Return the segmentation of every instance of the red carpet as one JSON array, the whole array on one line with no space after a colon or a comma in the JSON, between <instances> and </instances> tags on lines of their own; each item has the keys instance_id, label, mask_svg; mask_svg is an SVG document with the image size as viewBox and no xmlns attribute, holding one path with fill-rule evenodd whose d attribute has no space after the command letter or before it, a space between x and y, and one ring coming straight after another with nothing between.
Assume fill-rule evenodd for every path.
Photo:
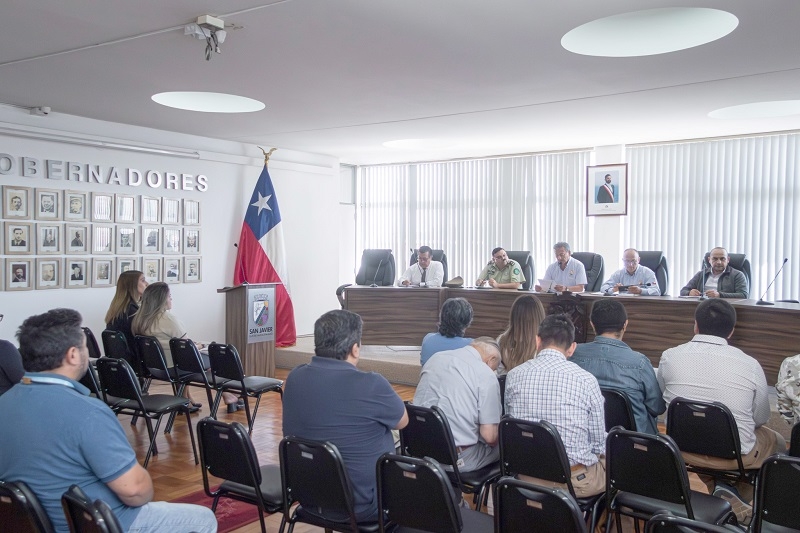
<instances>
[{"instance_id":1,"label":"red carpet","mask_svg":"<svg viewBox=\"0 0 800 533\"><path fill-rule=\"evenodd\" d=\"M222 497L219 501L215 514L218 522L218 533L227 533L250 523L258 521L258 506ZM186 503L202 505L211 509L213 498L207 496L203 490L200 490L183 497L172 500L173 503ZM265 519L270 515L266 514Z\"/></svg>"}]
</instances>

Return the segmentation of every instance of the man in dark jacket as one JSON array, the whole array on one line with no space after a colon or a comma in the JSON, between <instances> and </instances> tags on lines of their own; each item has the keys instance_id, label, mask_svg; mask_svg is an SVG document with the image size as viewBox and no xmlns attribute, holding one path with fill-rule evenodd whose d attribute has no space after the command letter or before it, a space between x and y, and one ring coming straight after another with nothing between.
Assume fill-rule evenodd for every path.
<instances>
[{"instance_id":1,"label":"man in dark jacket","mask_svg":"<svg viewBox=\"0 0 800 533\"><path fill-rule=\"evenodd\" d=\"M728 265L729 259L727 249L720 247L716 247L710 251L709 256L710 267L699 272L681 289L680 296L699 296L704 294L708 297L717 298L737 298L744 299L748 298L749 292L748 282L744 274Z\"/></svg>"}]
</instances>

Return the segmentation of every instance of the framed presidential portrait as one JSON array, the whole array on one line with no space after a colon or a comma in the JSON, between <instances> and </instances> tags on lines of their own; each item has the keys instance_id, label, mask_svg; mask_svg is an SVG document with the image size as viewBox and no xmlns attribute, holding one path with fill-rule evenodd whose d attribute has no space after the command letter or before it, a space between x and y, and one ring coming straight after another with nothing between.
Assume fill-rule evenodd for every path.
<instances>
[{"instance_id":1,"label":"framed presidential portrait","mask_svg":"<svg viewBox=\"0 0 800 533\"><path fill-rule=\"evenodd\" d=\"M183 208L184 216L184 225L189 226L200 225L200 202L196 200L185 199Z\"/></svg>"},{"instance_id":2,"label":"framed presidential portrait","mask_svg":"<svg viewBox=\"0 0 800 533\"><path fill-rule=\"evenodd\" d=\"M628 164L616 164L610 165L586 166L587 216L597 216L610 215L614 216L627 215L628 199Z\"/></svg>"},{"instance_id":3,"label":"framed presidential portrait","mask_svg":"<svg viewBox=\"0 0 800 533\"><path fill-rule=\"evenodd\" d=\"M86 288L90 286L89 258L69 257L65 259L65 287L69 289L78 288Z\"/></svg>"},{"instance_id":4,"label":"framed presidential portrait","mask_svg":"<svg viewBox=\"0 0 800 533\"><path fill-rule=\"evenodd\" d=\"M24 259L6 259L6 267L5 271L6 277L6 290L10 291L31 290L34 285L35 274L33 270L33 259L28 258Z\"/></svg>"},{"instance_id":5,"label":"framed presidential portrait","mask_svg":"<svg viewBox=\"0 0 800 533\"><path fill-rule=\"evenodd\" d=\"M167 283L180 283L182 279L182 263L181 258L164 258L164 273L163 280Z\"/></svg>"},{"instance_id":6,"label":"framed presidential portrait","mask_svg":"<svg viewBox=\"0 0 800 533\"><path fill-rule=\"evenodd\" d=\"M36 188L35 193L34 211L36 220L61 220L62 216L62 212L61 191L52 189L42 189Z\"/></svg>"},{"instance_id":7,"label":"framed presidential portrait","mask_svg":"<svg viewBox=\"0 0 800 533\"><path fill-rule=\"evenodd\" d=\"M172 198L162 198L162 224L181 224L181 200Z\"/></svg>"},{"instance_id":8,"label":"framed presidential portrait","mask_svg":"<svg viewBox=\"0 0 800 533\"><path fill-rule=\"evenodd\" d=\"M37 254L58 254L62 253L62 231L63 227L61 224L45 223L36 223L37 237L37 246L36 248Z\"/></svg>"},{"instance_id":9,"label":"framed presidential portrait","mask_svg":"<svg viewBox=\"0 0 800 533\"><path fill-rule=\"evenodd\" d=\"M122 273L132 270L139 270L139 261L138 257L131 256L129 257L117 257L117 267L116 269L117 275L118 278Z\"/></svg>"},{"instance_id":10,"label":"framed presidential portrait","mask_svg":"<svg viewBox=\"0 0 800 533\"><path fill-rule=\"evenodd\" d=\"M136 226L129 226L117 226L116 231L116 254L130 254L136 252Z\"/></svg>"},{"instance_id":11,"label":"framed presidential portrait","mask_svg":"<svg viewBox=\"0 0 800 533\"><path fill-rule=\"evenodd\" d=\"M111 259L97 259L97 258L92 261L92 287L106 287L115 285L114 271L114 261Z\"/></svg>"},{"instance_id":12,"label":"framed presidential portrait","mask_svg":"<svg viewBox=\"0 0 800 533\"><path fill-rule=\"evenodd\" d=\"M74 254L85 254L90 252L90 241L89 224L68 224L65 225L65 249L67 253Z\"/></svg>"},{"instance_id":13,"label":"framed presidential portrait","mask_svg":"<svg viewBox=\"0 0 800 533\"><path fill-rule=\"evenodd\" d=\"M7 186L3 186L3 217L6 219L31 219L31 207L32 189L25 187Z\"/></svg>"},{"instance_id":14,"label":"framed presidential portrait","mask_svg":"<svg viewBox=\"0 0 800 533\"><path fill-rule=\"evenodd\" d=\"M142 224L158 224L161 220L161 198L146 196L141 196L141 203L140 216Z\"/></svg>"},{"instance_id":15,"label":"framed presidential portrait","mask_svg":"<svg viewBox=\"0 0 800 533\"><path fill-rule=\"evenodd\" d=\"M157 257L143 257L142 262L142 270L149 285L150 284L161 280L161 258Z\"/></svg>"},{"instance_id":16,"label":"framed presidential portrait","mask_svg":"<svg viewBox=\"0 0 800 533\"><path fill-rule=\"evenodd\" d=\"M93 254L113 254L115 246L115 235L114 226L109 224L92 224L92 228L91 249Z\"/></svg>"},{"instance_id":17,"label":"framed presidential portrait","mask_svg":"<svg viewBox=\"0 0 800 533\"><path fill-rule=\"evenodd\" d=\"M201 282L201 258L197 257L186 257L184 260L184 282L186 283Z\"/></svg>"},{"instance_id":18,"label":"framed presidential portrait","mask_svg":"<svg viewBox=\"0 0 800 533\"><path fill-rule=\"evenodd\" d=\"M34 226L32 223L24 222L10 222L8 221L4 223L5 251L6 255L25 254L32 254L34 250L35 235L33 230Z\"/></svg>"},{"instance_id":19,"label":"framed presidential portrait","mask_svg":"<svg viewBox=\"0 0 800 533\"><path fill-rule=\"evenodd\" d=\"M200 254L200 229L194 229L186 228L184 231L184 254L189 255L196 255Z\"/></svg>"},{"instance_id":20,"label":"framed presidential portrait","mask_svg":"<svg viewBox=\"0 0 800 533\"><path fill-rule=\"evenodd\" d=\"M164 254L182 254L182 232L181 228L166 228L165 226L163 233L164 236L163 241L163 247L162 249Z\"/></svg>"},{"instance_id":21,"label":"framed presidential portrait","mask_svg":"<svg viewBox=\"0 0 800 533\"><path fill-rule=\"evenodd\" d=\"M99 193L92 193L91 216L91 220L97 222L114 222L114 211L115 207L113 194Z\"/></svg>"},{"instance_id":22,"label":"framed presidential portrait","mask_svg":"<svg viewBox=\"0 0 800 533\"><path fill-rule=\"evenodd\" d=\"M116 206L116 223L132 223L137 222L137 207L136 198L131 195L126 195L118 194L115 196Z\"/></svg>"},{"instance_id":23,"label":"framed presidential portrait","mask_svg":"<svg viewBox=\"0 0 800 533\"><path fill-rule=\"evenodd\" d=\"M40 258L36 260L36 290L60 288L62 287L61 279L62 275L61 269L62 263L61 259L48 259Z\"/></svg>"},{"instance_id":24,"label":"framed presidential portrait","mask_svg":"<svg viewBox=\"0 0 800 533\"><path fill-rule=\"evenodd\" d=\"M86 221L89 217L89 192L65 191L65 201L64 199L65 208L64 219L68 221Z\"/></svg>"}]
</instances>

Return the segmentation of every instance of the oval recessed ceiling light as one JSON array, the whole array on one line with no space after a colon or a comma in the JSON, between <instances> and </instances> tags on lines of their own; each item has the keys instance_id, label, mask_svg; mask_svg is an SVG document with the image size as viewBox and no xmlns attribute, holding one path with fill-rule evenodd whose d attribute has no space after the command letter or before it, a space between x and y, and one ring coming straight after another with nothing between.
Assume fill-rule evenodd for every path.
<instances>
[{"instance_id":1,"label":"oval recessed ceiling light","mask_svg":"<svg viewBox=\"0 0 800 533\"><path fill-rule=\"evenodd\" d=\"M189 91L161 92L152 96L152 100L162 105L183 110L214 113L242 113L259 111L265 108L265 103L246 97L222 93Z\"/></svg>"},{"instance_id":2,"label":"oval recessed ceiling light","mask_svg":"<svg viewBox=\"0 0 800 533\"><path fill-rule=\"evenodd\" d=\"M404 149L435 149L450 148L456 146L454 142L447 140L429 138L427 139L403 139L383 142L382 145L387 148Z\"/></svg>"},{"instance_id":3,"label":"oval recessed ceiling light","mask_svg":"<svg viewBox=\"0 0 800 533\"><path fill-rule=\"evenodd\" d=\"M634 57L661 54L699 46L719 39L731 33L738 25L738 18L730 13L718 9L686 7L688 8L661 8L631 12L607 17L589 22L571 30L562 37L561 43L564 48L576 54L607 57Z\"/></svg>"},{"instance_id":4,"label":"oval recessed ceiling light","mask_svg":"<svg viewBox=\"0 0 800 533\"><path fill-rule=\"evenodd\" d=\"M709 117L719 119L741 119L764 118L771 118L788 116L800 114L800 100L785 100L781 101L771 101L757 102L727 107L715 110L708 114Z\"/></svg>"}]
</instances>

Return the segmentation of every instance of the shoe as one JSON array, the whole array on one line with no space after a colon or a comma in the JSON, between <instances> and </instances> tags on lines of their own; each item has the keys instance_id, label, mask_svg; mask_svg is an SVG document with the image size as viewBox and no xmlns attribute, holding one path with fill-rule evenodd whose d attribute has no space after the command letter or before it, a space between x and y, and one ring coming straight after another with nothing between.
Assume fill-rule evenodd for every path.
<instances>
[{"instance_id":1,"label":"shoe","mask_svg":"<svg viewBox=\"0 0 800 533\"><path fill-rule=\"evenodd\" d=\"M730 503L733 511L740 525L748 526L752 518L753 511L752 507L748 502L744 501L736 489L732 486L725 484L717 484L713 493L714 496L719 497Z\"/></svg>"},{"instance_id":2,"label":"shoe","mask_svg":"<svg viewBox=\"0 0 800 533\"><path fill-rule=\"evenodd\" d=\"M238 409L244 409L245 406L244 401L242 398L239 398L236 405L237 405Z\"/></svg>"},{"instance_id":3,"label":"shoe","mask_svg":"<svg viewBox=\"0 0 800 533\"><path fill-rule=\"evenodd\" d=\"M190 399L190 405L198 409L202 407L202 403L196 402L195 402Z\"/></svg>"},{"instance_id":4,"label":"shoe","mask_svg":"<svg viewBox=\"0 0 800 533\"><path fill-rule=\"evenodd\" d=\"M198 412L200 409L200 405L198 405L192 402L189 402L188 406L189 408L188 412L191 414L192 413Z\"/></svg>"},{"instance_id":5,"label":"shoe","mask_svg":"<svg viewBox=\"0 0 800 533\"><path fill-rule=\"evenodd\" d=\"M232 404L227 404L227 413L229 414L237 412L238 408L238 405L235 403L230 403Z\"/></svg>"}]
</instances>

